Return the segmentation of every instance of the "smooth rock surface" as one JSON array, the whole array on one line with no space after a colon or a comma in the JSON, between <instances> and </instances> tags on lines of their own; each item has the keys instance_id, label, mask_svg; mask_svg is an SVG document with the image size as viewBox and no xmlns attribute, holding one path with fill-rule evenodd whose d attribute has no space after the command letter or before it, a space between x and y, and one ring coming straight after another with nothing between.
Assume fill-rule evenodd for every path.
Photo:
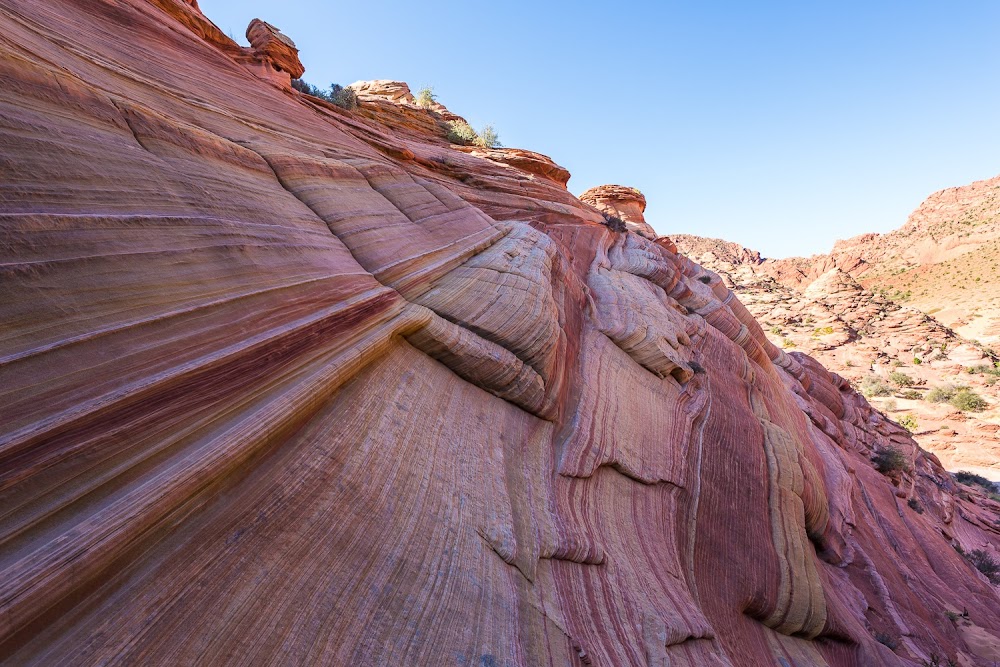
<instances>
[{"instance_id":1,"label":"smooth rock surface","mask_svg":"<svg viewBox=\"0 0 1000 667\"><path fill-rule=\"evenodd\" d=\"M273 85L246 67L245 56L187 1L0 0L0 147L0 660L12 665L184 664L475 665L917 665L933 653L973 665L987 665L990 638L1000 637L1000 595L955 548L997 550L1000 505L973 491L961 493L934 457L817 361L776 348L718 275L636 233L614 234L552 174L450 146L433 111L372 99L353 113ZM902 449L909 469L887 477L872 468L871 454L891 444ZM944 613L965 608L975 625L958 627Z\"/></svg>"}]
</instances>

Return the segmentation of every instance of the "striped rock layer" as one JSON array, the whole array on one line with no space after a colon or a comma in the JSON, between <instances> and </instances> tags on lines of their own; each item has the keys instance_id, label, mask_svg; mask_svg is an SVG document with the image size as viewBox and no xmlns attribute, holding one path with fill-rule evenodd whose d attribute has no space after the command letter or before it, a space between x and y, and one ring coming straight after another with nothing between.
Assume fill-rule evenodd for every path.
<instances>
[{"instance_id":1,"label":"striped rock layer","mask_svg":"<svg viewBox=\"0 0 1000 667\"><path fill-rule=\"evenodd\" d=\"M435 112L388 100L365 102L353 113L296 92L250 60L189 2L170 0L1 0L0 5L0 530L0 661L14 665L775 665L915 665L934 655L984 665L1000 628L1000 596L955 547L994 550L1000 539L996 502L957 488L937 462L840 379L805 355L787 355L773 345L719 277L671 251L671 244L611 231L597 212L567 192L562 168L536 153L458 150ZM908 470L884 477L868 461L873 451L891 444L905 452Z\"/></svg>"}]
</instances>

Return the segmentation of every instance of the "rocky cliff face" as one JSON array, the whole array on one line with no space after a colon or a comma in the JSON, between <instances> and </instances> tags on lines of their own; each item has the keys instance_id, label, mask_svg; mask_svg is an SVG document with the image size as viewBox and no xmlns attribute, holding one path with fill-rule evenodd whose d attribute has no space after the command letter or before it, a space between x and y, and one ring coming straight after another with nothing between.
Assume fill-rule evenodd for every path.
<instances>
[{"instance_id":1,"label":"rocky cliff face","mask_svg":"<svg viewBox=\"0 0 1000 667\"><path fill-rule=\"evenodd\" d=\"M638 190L632 187L617 185L602 185L587 190L580 195L580 201L589 204L606 215L615 217L624 222L627 229L654 241L658 236L654 229L645 222L644 213L647 203L644 195Z\"/></svg>"},{"instance_id":2,"label":"rocky cliff face","mask_svg":"<svg viewBox=\"0 0 1000 667\"><path fill-rule=\"evenodd\" d=\"M936 454L950 471L968 470L1000 483L1000 372L995 365L999 359L987 349L967 340L921 310L896 303L884 293L865 289L852 276L834 267L802 287L783 284L770 275L771 262L753 262L756 252L713 239L679 235L673 237L681 251L719 274L762 325L769 339L784 350L805 352L852 383L876 395L871 398L877 408L894 419L910 423L915 440L924 448ZM963 411L946 402L932 402L935 390L962 386L970 388L986 401L981 410Z\"/></svg>"},{"instance_id":3,"label":"rocky cliff face","mask_svg":"<svg viewBox=\"0 0 1000 667\"><path fill-rule=\"evenodd\" d=\"M1000 483L1000 359L995 343L1000 321L1000 274L995 267L1000 258L1000 228L997 194L1000 177L934 193L912 214L904 227L888 234L867 234L837 243L830 254L778 260L762 259L759 253L726 241L680 234L671 237L685 254L720 274L761 323L774 344L807 352L855 384L882 382L876 406L897 419L915 419L914 434L921 446L939 455L949 470L969 470ZM928 401L936 388L967 387L986 400L981 409L961 411L953 405ZM892 386L892 377L913 385Z\"/></svg>"},{"instance_id":4,"label":"rocky cliff face","mask_svg":"<svg viewBox=\"0 0 1000 667\"><path fill-rule=\"evenodd\" d=\"M767 261L764 271L785 285L802 288L834 268L849 274L866 288L891 292L896 300L932 315L964 337L994 346L1000 345L1000 180L999 176L963 186L945 189L929 196L910 216L902 227L887 234L865 234L837 242L829 254Z\"/></svg>"},{"instance_id":5,"label":"rocky cliff face","mask_svg":"<svg viewBox=\"0 0 1000 667\"><path fill-rule=\"evenodd\" d=\"M962 553L997 551L999 504L956 486L934 458L814 359L779 350L716 274L635 233L612 233L599 213L567 192L565 169L530 151L470 149L449 144L441 115L401 100L371 99L353 113L290 90L264 46L250 54L229 42L188 2L132 0L101 2L3 0L0 70L0 226L0 314L0 657L11 664L658 665L914 665L940 657L975 666L996 658L1000 596ZM882 475L869 458L891 447L902 453L901 466Z\"/></svg>"}]
</instances>

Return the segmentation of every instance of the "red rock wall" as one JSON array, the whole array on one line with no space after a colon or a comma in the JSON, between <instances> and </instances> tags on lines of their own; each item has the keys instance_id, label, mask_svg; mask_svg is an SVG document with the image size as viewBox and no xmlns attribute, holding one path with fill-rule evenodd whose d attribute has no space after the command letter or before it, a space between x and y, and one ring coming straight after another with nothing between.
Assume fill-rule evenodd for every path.
<instances>
[{"instance_id":1,"label":"red rock wall","mask_svg":"<svg viewBox=\"0 0 1000 667\"><path fill-rule=\"evenodd\" d=\"M906 665L937 654L986 665L982 638L1000 634L1000 597L952 546L996 548L997 516L978 495L960 499L938 463L822 366L776 350L716 275L634 234L613 234L555 178L450 147L433 119L385 103L348 113L259 79L237 54L219 45L189 3L3 0L0 85L0 279L0 657L11 664L660 665ZM915 469L892 480L874 471L868 456L889 442L901 445ZM966 607L972 625L951 622L943 612ZM874 640L876 632L898 639L896 653ZM906 508L908 497L920 498L923 515Z\"/></svg>"}]
</instances>

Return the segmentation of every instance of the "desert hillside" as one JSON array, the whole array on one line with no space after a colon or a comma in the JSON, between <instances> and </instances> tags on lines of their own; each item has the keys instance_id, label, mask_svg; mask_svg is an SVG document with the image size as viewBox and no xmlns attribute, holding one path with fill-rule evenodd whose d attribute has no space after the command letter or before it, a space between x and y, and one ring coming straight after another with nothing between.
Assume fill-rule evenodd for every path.
<instances>
[{"instance_id":1,"label":"desert hillside","mask_svg":"<svg viewBox=\"0 0 1000 667\"><path fill-rule=\"evenodd\" d=\"M884 413L910 427L921 446L937 454L950 471L968 470L1000 483L1000 364L996 343L1000 317L1000 205L997 200L999 177L931 194L900 229L885 235L869 234L838 242L829 255L775 260L763 258L760 253L723 240L679 234L670 236L683 253L721 274L763 326L770 340L785 349L805 351L861 389Z\"/></svg>"},{"instance_id":2,"label":"desert hillside","mask_svg":"<svg viewBox=\"0 0 1000 667\"><path fill-rule=\"evenodd\" d=\"M250 23L247 48L226 37L191 0L0 0L0 234L0 663L12 665L583 665L718 666L989 665L1000 658L1000 498L974 479L956 480L900 426L812 356L774 344L723 276L679 253L671 239L650 238L641 192L606 185L582 200L567 191L569 172L544 155L470 136L453 109L419 102L402 81L363 81L323 96L290 77L309 76L291 38L266 21ZM952 351L954 334L879 300L869 319L887 319ZM828 303L847 328L868 327ZM846 272L831 279L856 292Z\"/></svg>"},{"instance_id":3,"label":"desert hillside","mask_svg":"<svg viewBox=\"0 0 1000 667\"><path fill-rule=\"evenodd\" d=\"M1000 176L959 187L949 188L930 195L910 216L902 227L887 234L866 234L836 243L828 255L765 261L768 274L789 286L804 287L834 267L846 272L868 289L889 295L894 301L916 308L931 315L963 337L987 346L996 346L1000 341Z\"/></svg>"}]
</instances>

